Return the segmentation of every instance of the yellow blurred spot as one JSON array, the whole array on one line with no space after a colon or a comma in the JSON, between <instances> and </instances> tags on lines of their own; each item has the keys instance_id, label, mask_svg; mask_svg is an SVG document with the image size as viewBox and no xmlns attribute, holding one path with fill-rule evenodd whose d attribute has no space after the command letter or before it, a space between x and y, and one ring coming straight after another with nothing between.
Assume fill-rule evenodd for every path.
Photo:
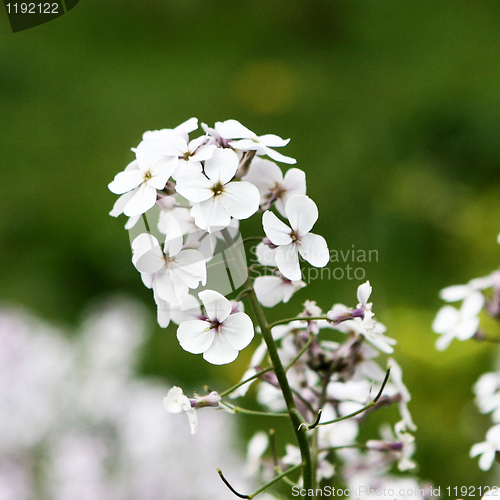
<instances>
[{"instance_id":1,"label":"yellow blurred spot","mask_svg":"<svg viewBox=\"0 0 500 500\"><path fill-rule=\"evenodd\" d=\"M246 64L237 75L235 89L236 97L248 108L252 111L261 114L279 114L285 112L291 105L296 93L296 79L291 67L282 61L272 60L261 60L259 61L251 61Z\"/></svg>"}]
</instances>

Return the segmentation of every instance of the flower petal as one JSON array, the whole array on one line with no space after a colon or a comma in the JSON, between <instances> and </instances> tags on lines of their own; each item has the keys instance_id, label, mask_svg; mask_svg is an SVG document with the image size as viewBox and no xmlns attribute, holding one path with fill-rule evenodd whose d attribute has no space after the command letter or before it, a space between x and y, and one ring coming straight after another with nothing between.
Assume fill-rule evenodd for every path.
<instances>
[{"instance_id":1,"label":"flower petal","mask_svg":"<svg viewBox=\"0 0 500 500\"><path fill-rule=\"evenodd\" d=\"M162 227L165 231L166 237L163 250L165 254L171 257L177 255L181 251L183 242L183 237L181 228L179 224L175 218L171 214L167 213L163 214L162 221Z\"/></svg>"},{"instance_id":2,"label":"flower petal","mask_svg":"<svg viewBox=\"0 0 500 500\"><path fill-rule=\"evenodd\" d=\"M443 306L438 312L432 324L432 328L434 332L441 334L445 333L452 329L458 320L459 316L458 310L455 307L447 305L449 306Z\"/></svg>"},{"instance_id":3,"label":"flower petal","mask_svg":"<svg viewBox=\"0 0 500 500\"><path fill-rule=\"evenodd\" d=\"M271 241L275 245L287 245L292 243L291 233L291 229L284 223L272 212L268 210L263 215L262 221L264 230L266 235Z\"/></svg>"},{"instance_id":4,"label":"flower petal","mask_svg":"<svg viewBox=\"0 0 500 500\"><path fill-rule=\"evenodd\" d=\"M210 232L218 231L228 226L231 221L231 217L220 201L220 195L199 203L194 204L191 210L191 214L194 218L197 226Z\"/></svg>"},{"instance_id":5,"label":"flower petal","mask_svg":"<svg viewBox=\"0 0 500 500\"><path fill-rule=\"evenodd\" d=\"M289 245L279 246L276 252L276 261L279 271L287 278L293 281L300 280L302 276L299 262L297 245L290 243Z\"/></svg>"},{"instance_id":6,"label":"flower petal","mask_svg":"<svg viewBox=\"0 0 500 500\"><path fill-rule=\"evenodd\" d=\"M206 265L204 257L198 250L190 249L180 251L176 256L171 265L171 273L180 279L190 288L196 288L200 282L205 285L206 281Z\"/></svg>"},{"instance_id":7,"label":"flower petal","mask_svg":"<svg viewBox=\"0 0 500 500\"><path fill-rule=\"evenodd\" d=\"M167 302L172 306L177 307L185 298L189 292L189 287L185 282L181 275L168 269L160 271L156 276L153 286L155 292L159 298Z\"/></svg>"},{"instance_id":8,"label":"flower petal","mask_svg":"<svg viewBox=\"0 0 500 500\"><path fill-rule=\"evenodd\" d=\"M238 354L238 350L233 347L229 342L225 336L219 334L215 334L212 345L203 353L203 358L210 363L217 365L227 364L233 361L237 358Z\"/></svg>"},{"instance_id":9,"label":"flower petal","mask_svg":"<svg viewBox=\"0 0 500 500\"><path fill-rule=\"evenodd\" d=\"M258 299L261 304L266 307L273 307L283 301L285 293L284 281L280 278L276 276L260 276L255 279L253 286Z\"/></svg>"},{"instance_id":10,"label":"flower petal","mask_svg":"<svg viewBox=\"0 0 500 500\"><path fill-rule=\"evenodd\" d=\"M259 136L258 139L259 142L269 147L282 147L287 145L290 141L290 139L283 139L280 137L276 135L272 134L264 134L266 135Z\"/></svg>"},{"instance_id":11,"label":"flower petal","mask_svg":"<svg viewBox=\"0 0 500 500\"><path fill-rule=\"evenodd\" d=\"M144 183L139 186L134 192L134 194L127 203L124 208L124 214L130 217L143 214L153 207L157 198L157 193L156 189Z\"/></svg>"},{"instance_id":12,"label":"flower petal","mask_svg":"<svg viewBox=\"0 0 500 500\"><path fill-rule=\"evenodd\" d=\"M135 152L136 156L139 167L143 172L149 171L152 165L159 160L162 156L158 149L158 142L155 140L144 140L136 147Z\"/></svg>"},{"instance_id":13,"label":"flower petal","mask_svg":"<svg viewBox=\"0 0 500 500\"><path fill-rule=\"evenodd\" d=\"M318 218L318 210L316 205L312 199L305 195L293 195L287 202L285 208L286 215L292 228L297 232L299 236L303 236L311 230Z\"/></svg>"},{"instance_id":14,"label":"flower petal","mask_svg":"<svg viewBox=\"0 0 500 500\"><path fill-rule=\"evenodd\" d=\"M220 196L220 201L229 214L238 220L250 218L259 209L260 199L260 195L258 189L252 183L241 181L239 182L231 182L225 185L224 191Z\"/></svg>"},{"instance_id":15,"label":"flower petal","mask_svg":"<svg viewBox=\"0 0 500 500\"><path fill-rule=\"evenodd\" d=\"M323 267L327 265L330 257L326 241L322 236L310 233L309 233L301 237L298 247L298 250L301 256L312 265L316 267Z\"/></svg>"},{"instance_id":16,"label":"flower petal","mask_svg":"<svg viewBox=\"0 0 500 500\"><path fill-rule=\"evenodd\" d=\"M236 153L230 149L216 149L213 153L212 157L205 162L205 173L212 183L218 183L227 184L232 179L233 179L237 169L239 161Z\"/></svg>"},{"instance_id":17,"label":"flower petal","mask_svg":"<svg viewBox=\"0 0 500 500\"><path fill-rule=\"evenodd\" d=\"M195 320L187 321L180 324L177 330L177 337L180 344L183 349L194 354L199 354L207 350L212 345L215 335L215 331L207 321Z\"/></svg>"},{"instance_id":18,"label":"flower petal","mask_svg":"<svg viewBox=\"0 0 500 500\"><path fill-rule=\"evenodd\" d=\"M117 174L112 182L108 184L109 190L115 194L122 194L127 192L135 188L141 184L144 180L144 173L138 169L132 169L127 171L123 171Z\"/></svg>"},{"instance_id":19,"label":"flower petal","mask_svg":"<svg viewBox=\"0 0 500 500\"><path fill-rule=\"evenodd\" d=\"M205 177L202 173L192 169L188 169L188 173L182 174L177 178L176 191L182 196L191 202L198 203L205 201L214 196L214 193L212 189L214 183Z\"/></svg>"},{"instance_id":20,"label":"flower petal","mask_svg":"<svg viewBox=\"0 0 500 500\"><path fill-rule=\"evenodd\" d=\"M211 321L223 322L230 315L232 308L230 301L220 293L213 290L203 290L198 295L204 306L208 316Z\"/></svg>"},{"instance_id":21,"label":"flower petal","mask_svg":"<svg viewBox=\"0 0 500 500\"><path fill-rule=\"evenodd\" d=\"M465 298L462 304L461 311L462 315L467 318L477 316L481 310L484 305L485 301L484 295L478 291L474 291Z\"/></svg>"},{"instance_id":22,"label":"flower petal","mask_svg":"<svg viewBox=\"0 0 500 500\"><path fill-rule=\"evenodd\" d=\"M364 283L358 287L357 292L357 298L360 305L360 306L357 307L367 306L366 305L370 296L372 292L372 288L368 280L366 283Z\"/></svg>"},{"instance_id":23,"label":"flower petal","mask_svg":"<svg viewBox=\"0 0 500 500\"><path fill-rule=\"evenodd\" d=\"M254 336L254 327L251 319L245 312L240 312L229 315L223 322L219 334L225 336L231 345L237 350L241 350L248 346Z\"/></svg>"},{"instance_id":24,"label":"flower petal","mask_svg":"<svg viewBox=\"0 0 500 500\"><path fill-rule=\"evenodd\" d=\"M124 212L123 211L123 210L125 206L131 198L135 192L131 191L130 191L120 196L116 201L109 215L113 217L117 217Z\"/></svg>"},{"instance_id":25,"label":"flower petal","mask_svg":"<svg viewBox=\"0 0 500 500\"><path fill-rule=\"evenodd\" d=\"M253 138L257 136L254 133L239 122L233 119L230 119L223 122L218 122L214 125L217 132L221 137L225 139L244 138Z\"/></svg>"}]
</instances>

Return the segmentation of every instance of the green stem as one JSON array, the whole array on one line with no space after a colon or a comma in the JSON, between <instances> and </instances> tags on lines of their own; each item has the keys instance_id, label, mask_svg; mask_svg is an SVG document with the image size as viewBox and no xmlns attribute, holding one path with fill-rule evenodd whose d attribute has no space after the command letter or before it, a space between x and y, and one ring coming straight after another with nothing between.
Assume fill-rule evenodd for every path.
<instances>
[{"instance_id":1,"label":"green stem","mask_svg":"<svg viewBox=\"0 0 500 500\"><path fill-rule=\"evenodd\" d=\"M296 407L292 391L289 384L286 376L286 372L279 356L278 350L263 310L261 305L258 300L252 285L251 279L249 277L245 287L251 289L248 296L261 329L262 335L267 346L269 355L282 392L301 453L304 466L303 479L304 488L307 490L312 489L313 481L313 473L309 441L305 432L308 426L303 426L304 421Z\"/></svg>"},{"instance_id":2,"label":"green stem","mask_svg":"<svg viewBox=\"0 0 500 500\"><path fill-rule=\"evenodd\" d=\"M222 392L220 394L221 398L226 396L240 387L249 382L274 369L272 365L259 371L253 375L244 380L243 380ZM309 339L301 350L288 364L284 369L288 371L296 362L307 350L311 344L314 337L314 334L311 333ZM248 292L247 288L244 292Z\"/></svg>"},{"instance_id":3,"label":"green stem","mask_svg":"<svg viewBox=\"0 0 500 500\"><path fill-rule=\"evenodd\" d=\"M247 497L250 499L254 498L257 495L269 487L288 475L303 467L302 463L288 469L275 477L271 480L259 488Z\"/></svg>"},{"instance_id":4,"label":"green stem","mask_svg":"<svg viewBox=\"0 0 500 500\"><path fill-rule=\"evenodd\" d=\"M255 241L262 242L263 238L264 237L253 236L255 237L248 237L243 239L243 243L245 243Z\"/></svg>"},{"instance_id":5,"label":"green stem","mask_svg":"<svg viewBox=\"0 0 500 500\"><path fill-rule=\"evenodd\" d=\"M288 413L278 413L266 412L251 410L239 407L226 402L219 403L223 406L225 406L233 412L236 413L240 413L244 414L261 416L278 417L289 417Z\"/></svg>"},{"instance_id":6,"label":"green stem","mask_svg":"<svg viewBox=\"0 0 500 500\"><path fill-rule=\"evenodd\" d=\"M370 409L371 408L376 405L381 396L384 389L388 381L390 373L390 367L386 373L385 377L380 390L376 397L369 403L363 407L359 410L344 416L325 422L316 424L317 426L330 424L351 418Z\"/></svg>"},{"instance_id":7,"label":"green stem","mask_svg":"<svg viewBox=\"0 0 500 500\"><path fill-rule=\"evenodd\" d=\"M278 325L290 323L290 322L298 320L303 321L314 321L321 320L332 321L326 316L311 317L303 316L296 316L296 317L279 320L269 324L269 328L271 329L276 326Z\"/></svg>"},{"instance_id":8,"label":"green stem","mask_svg":"<svg viewBox=\"0 0 500 500\"><path fill-rule=\"evenodd\" d=\"M220 394L221 398L226 396L243 385L255 379L268 372L273 370L275 368L272 366L270 366L266 368L261 370L253 375L233 386L221 393Z\"/></svg>"},{"instance_id":9,"label":"green stem","mask_svg":"<svg viewBox=\"0 0 500 500\"><path fill-rule=\"evenodd\" d=\"M311 332L308 340L304 346L299 352L288 364L288 365L284 368L287 372L298 360L307 350L313 341L314 336L313 332L312 334Z\"/></svg>"},{"instance_id":10,"label":"green stem","mask_svg":"<svg viewBox=\"0 0 500 500\"><path fill-rule=\"evenodd\" d=\"M248 495L237 492L231 485L224 476L220 468L216 470L224 483L231 491L233 493L240 498L247 499L252 499L260 493L280 480L284 478L288 475L294 472L303 467L303 464L298 464L288 469L275 477L263 485L252 493Z\"/></svg>"},{"instance_id":11,"label":"green stem","mask_svg":"<svg viewBox=\"0 0 500 500\"><path fill-rule=\"evenodd\" d=\"M303 484L306 489L312 489L314 472L312 468L311 454L310 450L309 441L306 433L307 429L307 425L296 407L292 391L287 379L286 372L281 361L276 344L273 337L264 312L262 307L256 296L251 277L248 276L244 287L249 289L248 297L255 315L260 326L263 338L267 346L269 355L287 407L290 419L300 450L304 469L303 474ZM234 242L232 238L227 230L223 230L222 235L230 247Z\"/></svg>"},{"instance_id":12,"label":"green stem","mask_svg":"<svg viewBox=\"0 0 500 500\"><path fill-rule=\"evenodd\" d=\"M147 232L149 233L151 232L150 229L147 219L146 215L144 214L142 214L142 216Z\"/></svg>"}]
</instances>

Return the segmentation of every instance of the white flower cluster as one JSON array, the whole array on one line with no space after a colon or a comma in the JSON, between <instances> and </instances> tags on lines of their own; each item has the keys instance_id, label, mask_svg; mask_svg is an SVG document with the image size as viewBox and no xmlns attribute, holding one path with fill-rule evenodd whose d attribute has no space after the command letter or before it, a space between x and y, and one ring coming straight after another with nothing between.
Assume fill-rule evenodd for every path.
<instances>
[{"instance_id":1,"label":"white flower cluster","mask_svg":"<svg viewBox=\"0 0 500 500\"><path fill-rule=\"evenodd\" d=\"M63 331L22 311L0 308L0 469L0 499L5 500L29 500L45 498L55 500L198 500L200 491L204 491L203 498L214 500L225 498L227 491L223 484L213 480L215 467L222 464L236 475L242 462L232 449L233 423L227 414L206 412L203 428L187 447L181 421L163 411L161 401L167 390L164 383L135 375L135 370L141 347L146 338L146 311L135 302L120 299L106 302L91 310L79 331Z\"/></svg>"},{"instance_id":2,"label":"white flower cluster","mask_svg":"<svg viewBox=\"0 0 500 500\"><path fill-rule=\"evenodd\" d=\"M284 173L274 161L291 164L296 161L274 150L289 143L275 135L258 136L235 120L217 122L213 129L202 123L204 135L194 138L189 137L198 127L198 120L193 118L175 128L146 132L141 143L133 150L137 158L109 184L110 190L120 196L111 213L114 217L122 213L129 217L126 227L137 232L132 242L133 264L141 274L144 284L153 290L160 326L167 327L171 320L178 325L177 338L182 348L191 353L200 354L210 363L220 365L234 361L241 350L248 346L256 331L263 339L253 354L250 366L239 384L227 390L190 398L176 385L164 399L164 408L171 413L185 413L193 435L198 430L198 409L206 407L219 407L231 412L256 413L236 406L225 398L244 396L253 382L258 382L257 401L272 413L288 410L285 416L298 419L296 438L299 424L314 433L314 461L317 481L328 481L335 475L348 485L351 470L358 469L381 479L394 465L403 472L413 468L414 437L408 432L416 429L407 407L411 396L402 381L402 370L394 360L389 360L391 379L375 360L379 353L392 354L396 340L385 336L386 326L375 320L370 299L372 288L369 282L359 285L355 309L337 303L326 314L312 301L305 301L303 311L295 318L268 325L262 306L273 307L282 302L288 302L294 293L306 286L302 278L302 260L315 267L325 267L330 260L326 239L312 231L318 217L318 207L306 193L305 173L293 166ZM398 405L402 419L392 429L384 428L381 439L357 443L361 415L392 403ZM266 460L260 460L267 448L267 439L259 434L250 444L247 470L255 471L266 467ZM275 473L274 461L292 473L304 460L304 445L302 441L302 451L294 445L287 445L285 457L267 462ZM255 214L261 217L263 235L242 240L239 234L239 222ZM254 252L258 261L249 270L243 246L245 242L259 240ZM251 318L243 310L243 298L248 298L260 328L255 328ZM240 288L239 294L231 301L225 296ZM264 270L264 275L252 276L256 269ZM222 279L227 273L231 286ZM305 440L311 445L312 433ZM308 472L308 481L315 475ZM225 266L219 266L221 256Z\"/></svg>"},{"instance_id":3,"label":"white flower cluster","mask_svg":"<svg viewBox=\"0 0 500 500\"><path fill-rule=\"evenodd\" d=\"M269 252L266 264L276 268L276 276L261 277L256 283L256 290L264 305L286 302L294 292L303 286L299 255L314 266L321 267L328 263L329 253L324 238L310 232L318 217L317 205L306 195L305 173L297 168L289 169L284 176L278 164L260 157L265 155L277 161L291 164L296 162L271 148L284 146L289 142L271 134L258 136L235 120L217 122L213 129L202 123L204 134L192 140L188 135L198 128L198 120L193 118L174 128L146 132L140 144L133 151L137 157L109 185L109 189L120 196L110 214L114 216L124 214L130 218L125 228L132 229L144 214L155 206L160 212L155 228L158 238L150 231L139 234L132 242L133 264L141 274L144 284L152 289L157 306L159 324L164 328L172 321L179 324L178 337L181 346L190 353L202 354L211 364L231 363L253 338L254 328L250 318L221 295L232 290L211 289L209 268L214 262L215 255L234 251L238 244L238 222L259 212L264 212L262 221ZM283 223L270 209L273 205L290 224ZM238 270L245 277L247 272L243 249L243 261ZM200 313L200 300L206 313ZM212 275L222 273L218 267Z\"/></svg>"},{"instance_id":4,"label":"white flower cluster","mask_svg":"<svg viewBox=\"0 0 500 500\"><path fill-rule=\"evenodd\" d=\"M434 331L440 336L436 342L436 349L441 350L446 349L454 338L461 340L466 340L474 338L480 341L489 341L498 342L500 339L496 337L488 337L480 328L480 313L484 310L492 319L500 320L500 271L495 271L488 275L480 278L476 278L464 285L454 285L441 290L440 297L447 302L463 301L459 309L449 305L442 307L438 312L432 326ZM471 458L480 455L479 468L485 471L491 469L497 453L500 449L500 372L489 372L482 375L474 386L474 392L476 396L476 403L481 413L492 413L492 420L494 424L487 432L485 441L474 445L470 451ZM500 234L497 239L500 244Z\"/></svg>"}]
</instances>

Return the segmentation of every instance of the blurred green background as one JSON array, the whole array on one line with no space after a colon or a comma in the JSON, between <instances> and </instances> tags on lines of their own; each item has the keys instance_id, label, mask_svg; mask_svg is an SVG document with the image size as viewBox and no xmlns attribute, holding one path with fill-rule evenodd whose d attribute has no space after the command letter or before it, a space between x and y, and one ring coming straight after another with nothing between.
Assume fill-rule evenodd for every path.
<instances>
[{"instance_id":1,"label":"blurred green background","mask_svg":"<svg viewBox=\"0 0 500 500\"><path fill-rule=\"evenodd\" d=\"M317 203L321 214L314 231L325 236L332 250L377 249L378 261L362 265L374 288L374 311L398 343L396 354L413 397L410 409L419 428L416 434L419 475L440 487L492 485L500 467L483 474L468 456L471 444L483 440L490 421L476 412L470 387L494 363L497 352L491 345L454 342L444 354L435 352L431 322L440 305L438 290L488 273L498 265L500 250L495 240L500 227L500 5L499 1L387 0L241 0L237 2L209 0L144 0L137 2L82 0L69 14L39 27L12 34L6 14L0 15L1 169L0 196L0 299L27 305L43 317L74 324L86 303L110 292L127 291L151 307L151 340L144 354L142 371L200 391L204 380L222 389L238 379L250 353L244 352L237 363L224 367L210 367L199 357L181 351L175 338L175 329L162 330L155 325L153 299L130 262L129 238L123 227L125 220L107 216L116 197L107 190L107 184L133 157L130 148L137 145L144 130L173 127L194 115L208 124L234 117L258 134L273 133L293 139L282 153L295 157L308 176L308 193ZM357 281L345 279L316 281L296 295L288 306L279 306L269 314L272 320L298 312L305 298L316 300L326 311L335 301L354 306ZM244 235L261 234L258 220L242 223Z\"/></svg>"}]
</instances>

